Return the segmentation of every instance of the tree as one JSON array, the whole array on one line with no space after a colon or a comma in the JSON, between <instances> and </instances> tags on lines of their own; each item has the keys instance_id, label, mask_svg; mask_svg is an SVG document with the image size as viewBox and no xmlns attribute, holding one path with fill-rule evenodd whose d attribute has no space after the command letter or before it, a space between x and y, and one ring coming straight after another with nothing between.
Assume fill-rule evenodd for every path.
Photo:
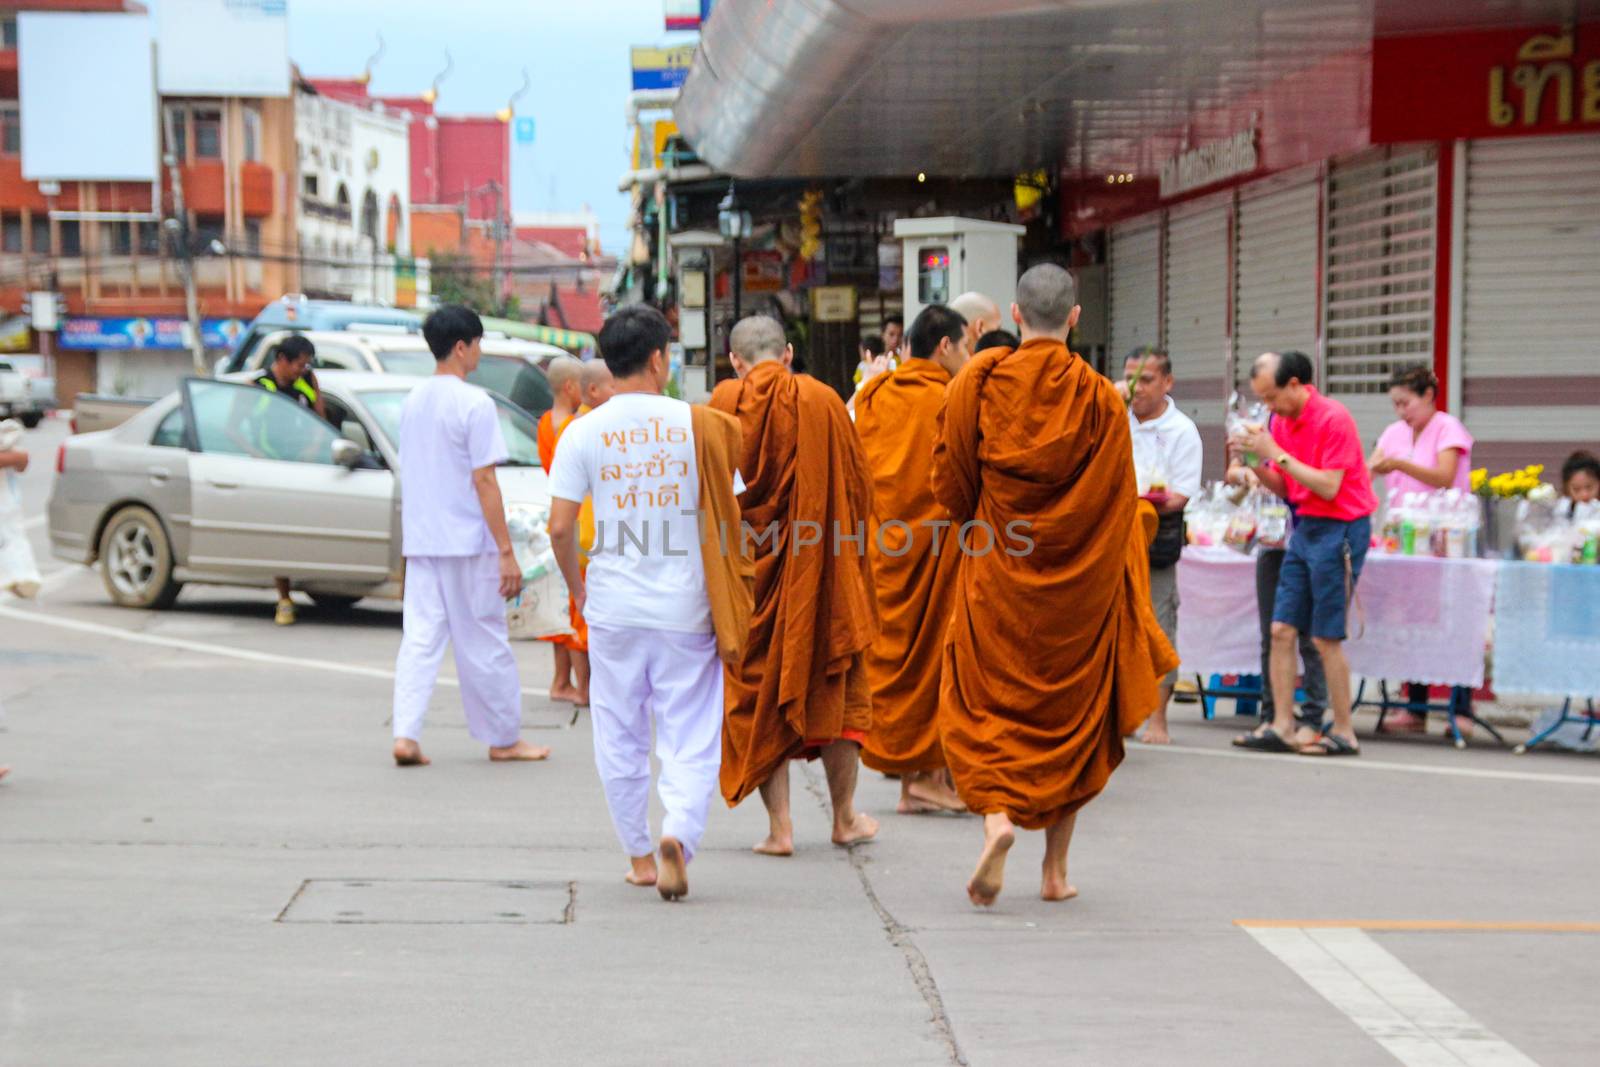
<instances>
[{"instance_id":1,"label":"tree","mask_svg":"<svg viewBox=\"0 0 1600 1067\"><path fill-rule=\"evenodd\" d=\"M460 253L447 252L430 255L431 290L435 304L462 304L488 316L513 319L521 319L520 301L515 295L505 296L495 293L491 271L477 265Z\"/></svg>"}]
</instances>

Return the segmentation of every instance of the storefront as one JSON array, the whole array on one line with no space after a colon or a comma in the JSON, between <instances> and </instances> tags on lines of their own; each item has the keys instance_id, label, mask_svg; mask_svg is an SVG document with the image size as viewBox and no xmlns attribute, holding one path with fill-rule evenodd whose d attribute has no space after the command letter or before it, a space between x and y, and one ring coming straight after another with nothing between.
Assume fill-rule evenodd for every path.
<instances>
[{"instance_id":1,"label":"storefront","mask_svg":"<svg viewBox=\"0 0 1600 1067\"><path fill-rule=\"evenodd\" d=\"M182 318L152 317L111 318L74 316L62 319L58 339L58 375L85 383L89 389L102 393L131 396L160 396L176 387L181 378L193 372L193 359L188 342L187 323ZM238 319L203 319L202 336L208 368L232 349L248 324ZM73 392L84 391L80 385Z\"/></svg>"}]
</instances>

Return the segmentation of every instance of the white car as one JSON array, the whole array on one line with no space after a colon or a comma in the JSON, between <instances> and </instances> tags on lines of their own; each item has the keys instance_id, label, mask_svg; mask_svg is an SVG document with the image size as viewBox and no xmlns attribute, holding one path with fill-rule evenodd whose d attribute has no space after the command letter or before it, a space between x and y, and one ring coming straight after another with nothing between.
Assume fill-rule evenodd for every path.
<instances>
[{"instance_id":1,"label":"white car","mask_svg":"<svg viewBox=\"0 0 1600 1067\"><path fill-rule=\"evenodd\" d=\"M61 447L48 515L52 553L59 559L102 567L107 593L119 605L148 608L170 607L185 583L270 587L277 576L286 576L322 606L345 608L364 597L398 597L402 578L398 427L405 396L422 380L414 376L328 371L318 377L329 418L326 422L294 401L244 381L193 378L114 429L70 437ZM497 472L511 525L541 528L549 513L548 485L538 456L536 424L527 413L496 395L501 429L511 458Z\"/></svg>"}]
</instances>

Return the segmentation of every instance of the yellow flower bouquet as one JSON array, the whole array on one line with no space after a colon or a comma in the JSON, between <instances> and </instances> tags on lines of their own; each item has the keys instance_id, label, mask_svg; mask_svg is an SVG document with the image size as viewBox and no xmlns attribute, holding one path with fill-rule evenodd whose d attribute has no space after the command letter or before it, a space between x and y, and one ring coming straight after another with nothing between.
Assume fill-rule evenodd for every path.
<instances>
[{"instance_id":1,"label":"yellow flower bouquet","mask_svg":"<svg viewBox=\"0 0 1600 1067\"><path fill-rule=\"evenodd\" d=\"M1471 491L1481 496L1502 499L1515 499L1541 495L1543 465L1531 465L1519 470L1502 473L1490 476L1485 468L1471 471Z\"/></svg>"}]
</instances>

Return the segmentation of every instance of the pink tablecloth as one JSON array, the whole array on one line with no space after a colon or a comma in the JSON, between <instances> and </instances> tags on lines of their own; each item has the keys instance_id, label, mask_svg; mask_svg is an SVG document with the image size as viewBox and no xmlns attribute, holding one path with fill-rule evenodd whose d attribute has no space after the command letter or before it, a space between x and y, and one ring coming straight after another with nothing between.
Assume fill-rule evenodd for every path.
<instances>
[{"instance_id":1,"label":"pink tablecloth","mask_svg":"<svg viewBox=\"0 0 1600 1067\"><path fill-rule=\"evenodd\" d=\"M1395 556L1373 553L1368 556L1357 592L1366 618L1363 631L1360 613L1351 616L1351 639L1346 646L1353 673L1361 677L1477 687L1482 686L1498 563L1487 560ZM1260 636L1254 577L1255 560L1224 548L1190 548L1178 563L1179 613L1178 648L1184 671L1194 673L1257 674L1260 670Z\"/></svg>"}]
</instances>

